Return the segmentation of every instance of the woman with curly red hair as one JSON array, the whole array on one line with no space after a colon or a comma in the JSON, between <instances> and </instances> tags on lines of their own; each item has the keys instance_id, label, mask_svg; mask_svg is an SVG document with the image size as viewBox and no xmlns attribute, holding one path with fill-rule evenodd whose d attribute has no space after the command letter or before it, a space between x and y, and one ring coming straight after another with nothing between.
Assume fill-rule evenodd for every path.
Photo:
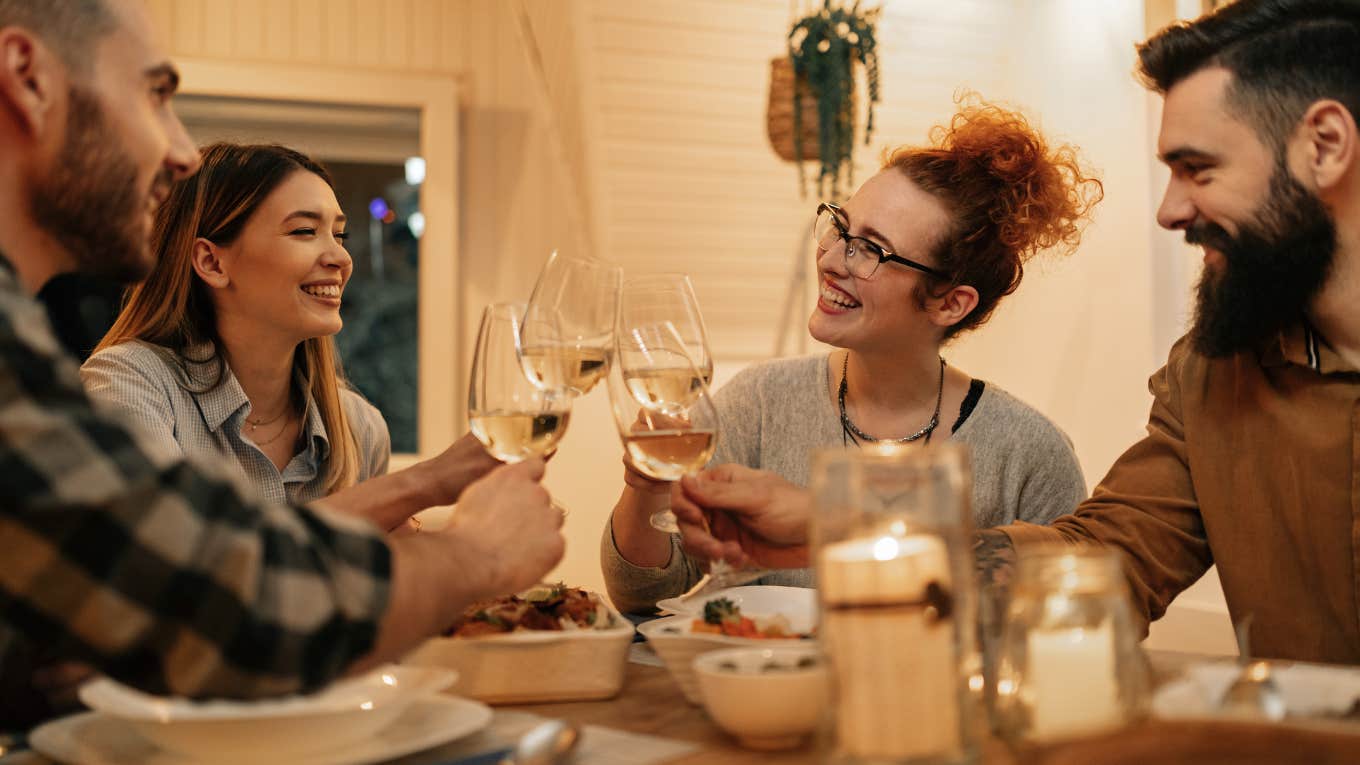
<instances>
[{"instance_id":1,"label":"woman with curly red hair","mask_svg":"<svg viewBox=\"0 0 1360 765\"><path fill-rule=\"evenodd\" d=\"M1018 288L1026 261L1042 250L1074 251L1091 209L1102 197L1102 185L1083 170L1073 146L1052 147L1020 114L970 97L948 124L934 129L929 147L904 147L888 153L881 169L842 205L820 204L815 231L820 294L808 325L813 338L837 348L828 354L764 362L742 371L715 395L723 432L713 464L729 463L769 472L800 487L807 484L810 452L818 447L956 440L972 447L975 524L985 528L1019 519L1041 524L1072 509L1086 496L1086 485L1069 440L1049 419L996 386L974 378L946 361L940 350L954 337L985 324L1002 298ZM680 551L678 536L651 529L648 518L671 502L671 485L646 478L630 467L625 470L626 486L602 538L602 562L611 598L623 610L649 611L657 600L683 592L701 576L700 564ZM799 568L773 572L763 583L811 586L811 571ZM725 480L765 480L766 475L729 468Z\"/></svg>"}]
</instances>

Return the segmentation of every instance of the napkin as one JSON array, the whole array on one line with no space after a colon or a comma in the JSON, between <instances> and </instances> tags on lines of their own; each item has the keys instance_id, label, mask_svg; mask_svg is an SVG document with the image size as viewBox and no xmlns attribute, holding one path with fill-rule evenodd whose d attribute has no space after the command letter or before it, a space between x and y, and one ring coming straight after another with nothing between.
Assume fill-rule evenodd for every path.
<instances>
[{"instance_id":1,"label":"napkin","mask_svg":"<svg viewBox=\"0 0 1360 765\"><path fill-rule=\"evenodd\" d=\"M692 743L644 734L638 734L602 726L588 725L582 729L582 736L575 753L575 761L595 765L658 765L697 751L699 747ZM441 765L511 747L521 735L548 718L531 713L508 710L497 710L489 728L476 735L450 744L393 761L390 765Z\"/></svg>"}]
</instances>

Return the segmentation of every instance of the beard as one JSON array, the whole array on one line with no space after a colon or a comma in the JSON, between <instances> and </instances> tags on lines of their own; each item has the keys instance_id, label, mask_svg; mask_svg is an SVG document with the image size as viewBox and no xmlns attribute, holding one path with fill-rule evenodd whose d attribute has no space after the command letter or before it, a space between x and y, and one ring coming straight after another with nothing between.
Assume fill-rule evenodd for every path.
<instances>
[{"instance_id":1,"label":"beard","mask_svg":"<svg viewBox=\"0 0 1360 765\"><path fill-rule=\"evenodd\" d=\"M1206 267L1198 284L1194 322L1190 334L1195 351L1216 359L1255 347L1300 320L1330 273L1336 248L1336 232L1332 217L1320 199L1297 182L1280 162L1272 176L1267 199L1234 236L1210 221L1193 224L1186 231L1187 244L1209 246L1224 256L1220 268Z\"/></svg>"},{"instance_id":2,"label":"beard","mask_svg":"<svg viewBox=\"0 0 1360 765\"><path fill-rule=\"evenodd\" d=\"M72 257L79 271L124 283L138 281L150 272L152 258L145 212L150 189L139 188L137 165L124 153L119 151L103 111L93 95L72 86L69 96L70 110L66 127L66 138L52 171L39 181L29 200L37 224L56 239ZM163 170L156 182L169 184L171 176Z\"/></svg>"}]
</instances>

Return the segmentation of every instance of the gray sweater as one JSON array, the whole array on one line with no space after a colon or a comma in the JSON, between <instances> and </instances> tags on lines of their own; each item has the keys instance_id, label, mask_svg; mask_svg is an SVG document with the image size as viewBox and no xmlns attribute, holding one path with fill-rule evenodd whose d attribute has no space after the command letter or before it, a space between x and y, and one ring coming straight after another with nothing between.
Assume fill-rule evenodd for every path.
<instances>
[{"instance_id":1,"label":"gray sweater","mask_svg":"<svg viewBox=\"0 0 1360 765\"><path fill-rule=\"evenodd\" d=\"M966 420L948 437L971 447L975 522L978 527L1002 525L1018 520L1041 524L1072 511L1087 495L1086 484L1070 441L1058 427L1038 411L989 383ZM802 487L809 483L810 452L818 448L843 444L839 414L828 393L831 382L827 355L767 361L745 369L714 395L720 422L719 443L711 464L734 463L770 471ZM626 561L617 550L608 522L603 534L601 560L608 591L616 607L628 612L652 611L656 601L686 591L703 575L700 566L680 550L677 536L673 538L671 558L665 567L638 567ZM764 584L812 586L811 569L777 571L760 581ZM945 435L958 419L957 413L942 418L940 435Z\"/></svg>"}]
</instances>

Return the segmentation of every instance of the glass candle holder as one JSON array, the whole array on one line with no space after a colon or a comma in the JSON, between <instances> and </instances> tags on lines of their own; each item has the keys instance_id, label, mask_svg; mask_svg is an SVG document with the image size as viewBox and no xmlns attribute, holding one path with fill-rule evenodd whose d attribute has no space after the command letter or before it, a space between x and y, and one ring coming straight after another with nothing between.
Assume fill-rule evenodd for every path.
<instances>
[{"instance_id":1,"label":"glass candle holder","mask_svg":"<svg viewBox=\"0 0 1360 765\"><path fill-rule=\"evenodd\" d=\"M814 455L812 485L817 507L813 527L814 556L821 612L818 636L832 675L833 712L829 739L830 762L842 764L895 763L961 763L977 758L977 694L969 687L978 666L975 644L970 500L971 486L966 448L956 444L929 446L871 446L861 450L823 450Z\"/></svg>"},{"instance_id":2,"label":"glass candle holder","mask_svg":"<svg viewBox=\"0 0 1360 765\"><path fill-rule=\"evenodd\" d=\"M1088 548L1022 553L1018 561L1000 649L996 683L996 713L999 732L1009 740L1044 740L1085 734L1126 724L1146 714L1149 689L1148 665L1140 647L1120 554L1111 548Z\"/></svg>"}]
</instances>

